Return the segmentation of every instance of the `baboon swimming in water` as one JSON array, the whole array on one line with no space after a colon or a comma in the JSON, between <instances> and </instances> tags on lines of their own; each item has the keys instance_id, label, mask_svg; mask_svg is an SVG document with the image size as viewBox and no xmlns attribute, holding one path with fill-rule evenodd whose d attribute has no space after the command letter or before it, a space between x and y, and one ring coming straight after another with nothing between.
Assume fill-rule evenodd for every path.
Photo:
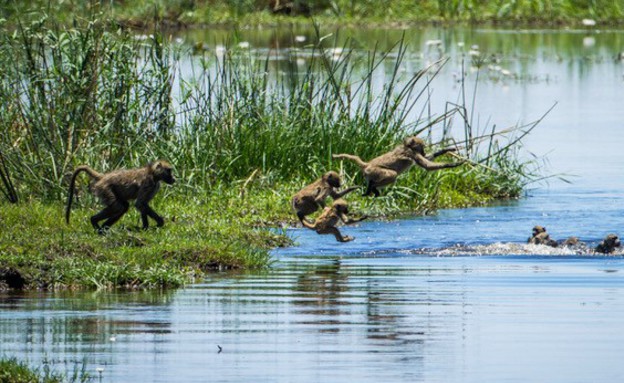
<instances>
[{"instance_id":1,"label":"baboon swimming in water","mask_svg":"<svg viewBox=\"0 0 624 383\"><path fill-rule=\"evenodd\" d=\"M558 245L557 241L551 239L549 233L547 233L546 228L539 225L535 225L532 230L532 236L526 241L530 244L541 245L545 245L553 247L557 247Z\"/></svg>"},{"instance_id":2,"label":"baboon swimming in water","mask_svg":"<svg viewBox=\"0 0 624 383\"><path fill-rule=\"evenodd\" d=\"M595 251L600 253L607 254L614 252L616 247L620 247L621 243L619 237L615 234L609 234L599 243L595 249Z\"/></svg>"}]
</instances>

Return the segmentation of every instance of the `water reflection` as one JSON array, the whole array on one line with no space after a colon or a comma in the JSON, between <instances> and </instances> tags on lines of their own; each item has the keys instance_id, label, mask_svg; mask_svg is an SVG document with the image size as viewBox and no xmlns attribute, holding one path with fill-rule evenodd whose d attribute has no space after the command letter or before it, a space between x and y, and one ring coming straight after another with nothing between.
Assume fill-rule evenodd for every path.
<instances>
[{"instance_id":1,"label":"water reflection","mask_svg":"<svg viewBox=\"0 0 624 383\"><path fill-rule=\"evenodd\" d=\"M102 368L103 382L129 381L180 382L219 381L429 381L501 381L513 376L523 380L569 381L575 377L601 379L624 373L617 358L624 341L620 317L624 312L623 258L619 257L586 259L515 257L390 257L328 258L310 256L304 260L289 259L264 272L214 275L205 282L167 295L98 293L3 297L0 318L0 354L17 355L36 363L47 357L55 367L86 360L91 369ZM546 368L559 365L563 359L575 361L570 370ZM593 349L590 355L581 349Z\"/></svg>"}]
</instances>

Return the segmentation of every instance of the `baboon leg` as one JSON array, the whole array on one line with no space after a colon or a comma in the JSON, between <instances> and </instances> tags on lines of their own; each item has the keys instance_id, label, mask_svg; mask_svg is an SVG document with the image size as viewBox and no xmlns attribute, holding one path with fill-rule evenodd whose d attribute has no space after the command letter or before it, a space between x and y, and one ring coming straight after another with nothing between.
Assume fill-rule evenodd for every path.
<instances>
[{"instance_id":1,"label":"baboon leg","mask_svg":"<svg viewBox=\"0 0 624 383\"><path fill-rule=\"evenodd\" d=\"M121 203L123 209L117 213L113 216L109 217L104 223L102 226L104 228L109 228L115 223L128 211L129 207L129 203L125 201Z\"/></svg>"},{"instance_id":2,"label":"baboon leg","mask_svg":"<svg viewBox=\"0 0 624 383\"><path fill-rule=\"evenodd\" d=\"M375 184L373 181L369 181L367 184L367 186L366 190L363 194L363 196L368 196L372 194L374 194L374 197L379 197L380 195L380 193Z\"/></svg>"},{"instance_id":3,"label":"baboon leg","mask_svg":"<svg viewBox=\"0 0 624 383\"><path fill-rule=\"evenodd\" d=\"M348 236L342 236L342 235L339 230L335 227L329 227L329 228L322 230L317 233L322 234L333 234L338 242L348 242L353 240L355 238Z\"/></svg>"},{"instance_id":4,"label":"baboon leg","mask_svg":"<svg viewBox=\"0 0 624 383\"><path fill-rule=\"evenodd\" d=\"M118 221L124 213L128 210L128 206L127 202L122 203L117 201L115 204L108 206L103 209L98 213L91 217L91 222L93 227L102 235L102 229L109 228L112 224ZM106 219L106 223L100 228L99 222Z\"/></svg>"},{"instance_id":5,"label":"baboon leg","mask_svg":"<svg viewBox=\"0 0 624 383\"><path fill-rule=\"evenodd\" d=\"M164 224L164 219L160 216L146 203L136 203L136 207L140 212L142 221L143 229L148 229L149 225L148 216L155 220L158 227L162 227Z\"/></svg>"},{"instance_id":6,"label":"baboon leg","mask_svg":"<svg viewBox=\"0 0 624 383\"><path fill-rule=\"evenodd\" d=\"M377 198L380 194L378 188L389 185L395 182L398 176L397 172L393 170L379 167L370 167L365 169L364 175L367 180L367 191L362 195L367 196L373 193Z\"/></svg>"}]
</instances>

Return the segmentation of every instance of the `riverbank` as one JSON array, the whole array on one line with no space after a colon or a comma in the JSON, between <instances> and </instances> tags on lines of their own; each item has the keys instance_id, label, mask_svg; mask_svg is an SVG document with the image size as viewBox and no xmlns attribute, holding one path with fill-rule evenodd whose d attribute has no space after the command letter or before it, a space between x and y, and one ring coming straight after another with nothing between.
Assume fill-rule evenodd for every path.
<instances>
[{"instance_id":1,"label":"riverbank","mask_svg":"<svg viewBox=\"0 0 624 383\"><path fill-rule=\"evenodd\" d=\"M5 287L37 289L76 288L146 288L177 287L202 277L206 272L225 269L266 267L270 262L269 249L290 244L289 239L269 229L296 224L290 206L291 195L329 170L341 171L345 185L364 185L359 170L353 163L331 160L334 153L354 153L370 159L396 146L407 135L419 135L428 141L427 153L451 146L466 164L454 169L430 172L415 168L404 175L378 199L365 199L353 192L347 197L353 211L379 218L404 214L422 214L450 207L480 206L496 200L520 197L526 185L540 177L540 159L521 160L522 140L540 120L499 132L492 126L472 126L472 108L466 104L416 117L409 115L414 108L432 109L426 94L443 62L415 71L403 72L401 63L406 54L406 45L399 41L393 59L378 51L359 58L348 51L327 53L320 39L291 76L284 76L282 66L268 66L265 58L252 55L243 48L233 48L223 57L197 56L158 33L145 39L111 25L109 19L95 19L66 28L46 18L21 27L18 33L1 33L0 62L5 69L0 80L0 125L7 127L0 140L3 203L0 238L0 275ZM106 236L97 236L87 221L100 205L87 191L86 177L79 177L71 227L64 224L62 216L70 172L82 163L101 171L137 167L159 158L172 162L177 183L161 188L153 207L166 218L165 228L137 231L139 217L133 208ZM372 80L374 70L392 59L390 75L380 90ZM459 159L446 155L435 160L451 162ZM195 65L199 69L187 72L178 69Z\"/></svg>"},{"instance_id":2,"label":"riverbank","mask_svg":"<svg viewBox=\"0 0 624 383\"><path fill-rule=\"evenodd\" d=\"M459 24L485 24L513 26L593 27L595 23L599 25L621 25L624 18L624 8L617 2L603 0L593 1L562 0L557 2L543 1L504 1L494 2L438 0L413 1L403 0L385 1L382 7L376 2L357 2L342 0L328 2L319 0L277 1L216 2L204 0L163 2L146 0L127 2L51 2L39 0L14 5L3 10L2 17L13 21L16 15L26 15L29 10L45 10L63 22L69 23L78 15L87 15L99 12L107 13L118 23L140 29L152 28L155 21L173 28L222 27L263 27L279 25L302 24L308 25L311 19L322 26L344 26L369 27L373 26L404 27L426 24L448 25Z\"/></svg>"},{"instance_id":3,"label":"riverbank","mask_svg":"<svg viewBox=\"0 0 624 383\"><path fill-rule=\"evenodd\" d=\"M298 182L272 186L262 185L262 179L248 184L231 184L192 196L177 192L173 187L166 187L155 200L152 207L167 220L163 228L152 227L146 231L140 230L140 216L134 208L104 235L97 235L90 224L89 217L97 212L101 206L91 197L74 207L70 226L63 221L64 207L60 202L43 202L33 199L16 204L3 204L0 221L0 289L60 289L165 288L178 287L201 279L208 273L227 270L264 268L271 264L270 250L276 247L295 245L285 232L278 229L299 225L290 208L290 196L303 185ZM466 164L464 168L431 174L415 169L379 198L364 198L356 192L348 195L351 211L357 215L366 213L373 219L385 219L407 213L420 214L447 207L480 206L502 198L517 198L519 190L499 190L499 195L489 188L502 185L483 179L483 173ZM437 178L436 182L426 181L428 177ZM409 183L423 186L419 190ZM334 240L327 237L321 240Z\"/></svg>"}]
</instances>

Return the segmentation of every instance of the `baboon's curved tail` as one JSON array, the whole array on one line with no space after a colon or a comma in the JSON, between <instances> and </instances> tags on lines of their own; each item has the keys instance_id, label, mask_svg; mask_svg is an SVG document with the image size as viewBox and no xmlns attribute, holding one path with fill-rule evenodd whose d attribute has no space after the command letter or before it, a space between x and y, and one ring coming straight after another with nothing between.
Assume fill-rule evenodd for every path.
<instances>
[{"instance_id":1,"label":"baboon's curved tail","mask_svg":"<svg viewBox=\"0 0 624 383\"><path fill-rule=\"evenodd\" d=\"M82 165L78 167L73 172L69 187L68 196L65 215L66 223L69 224L70 219L71 205L73 200L73 196L75 187L75 182L77 177L79 173L83 171L87 173L92 178L96 180L100 180L104 175L98 172L86 165Z\"/></svg>"},{"instance_id":2,"label":"baboon's curved tail","mask_svg":"<svg viewBox=\"0 0 624 383\"><path fill-rule=\"evenodd\" d=\"M355 162L359 167L363 169L364 168L368 165L368 163L363 161L360 157L356 155L346 154L334 154L331 156L335 159L347 159Z\"/></svg>"}]
</instances>

